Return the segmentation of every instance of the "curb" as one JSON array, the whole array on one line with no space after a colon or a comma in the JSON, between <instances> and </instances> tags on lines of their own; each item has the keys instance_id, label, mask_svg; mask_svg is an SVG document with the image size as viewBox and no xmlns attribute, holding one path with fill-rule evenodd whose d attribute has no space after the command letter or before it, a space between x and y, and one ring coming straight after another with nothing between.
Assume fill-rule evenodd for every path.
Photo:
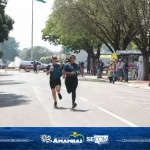
<instances>
[{"instance_id":1,"label":"curb","mask_svg":"<svg viewBox=\"0 0 150 150\"><path fill-rule=\"evenodd\" d=\"M143 89L150 90L150 87L148 87L136 85L131 84L127 83L123 83L115 82L116 85L120 85L132 87L137 88ZM105 79L98 79L92 78L94 79L89 79L85 77L85 79L81 77L80 76L79 81L87 81L100 82L105 82L109 83L109 81Z\"/></svg>"}]
</instances>

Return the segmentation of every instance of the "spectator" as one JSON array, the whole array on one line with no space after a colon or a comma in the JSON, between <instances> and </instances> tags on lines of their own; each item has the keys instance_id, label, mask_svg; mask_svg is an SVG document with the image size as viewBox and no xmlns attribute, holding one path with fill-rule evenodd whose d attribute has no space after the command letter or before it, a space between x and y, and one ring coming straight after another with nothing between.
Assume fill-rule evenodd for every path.
<instances>
[{"instance_id":1,"label":"spectator","mask_svg":"<svg viewBox=\"0 0 150 150\"><path fill-rule=\"evenodd\" d=\"M123 72L124 64L120 58L119 60L118 69L119 77L119 81L122 82L123 78Z\"/></svg>"},{"instance_id":2,"label":"spectator","mask_svg":"<svg viewBox=\"0 0 150 150\"><path fill-rule=\"evenodd\" d=\"M104 64L102 60L99 60L97 65L98 67L97 79L98 78L102 78L102 76Z\"/></svg>"},{"instance_id":3,"label":"spectator","mask_svg":"<svg viewBox=\"0 0 150 150\"><path fill-rule=\"evenodd\" d=\"M138 63L136 59L135 58L133 65L133 72L131 76L131 80L133 80L137 79L138 66L137 65Z\"/></svg>"},{"instance_id":4,"label":"spectator","mask_svg":"<svg viewBox=\"0 0 150 150\"><path fill-rule=\"evenodd\" d=\"M84 72L84 62L81 62L80 65L80 73L82 76L83 78Z\"/></svg>"},{"instance_id":5,"label":"spectator","mask_svg":"<svg viewBox=\"0 0 150 150\"><path fill-rule=\"evenodd\" d=\"M141 56L139 57L138 68L138 80L143 80L143 56Z\"/></svg>"},{"instance_id":6,"label":"spectator","mask_svg":"<svg viewBox=\"0 0 150 150\"><path fill-rule=\"evenodd\" d=\"M125 59L124 68L124 72L125 82L128 82L128 73L129 69L128 71L129 67L128 61L129 60Z\"/></svg>"},{"instance_id":7,"label":"spectator","mask_svg":"<svg viewBox=\"0 0 150 150\"><path fill-rule=\"evenodd\" d=\"M108 66L108 74L107 75L111 84L113 82L114 84L114 74L113 65L111 63L109 68Z\"/></svg>"}]
</instances>

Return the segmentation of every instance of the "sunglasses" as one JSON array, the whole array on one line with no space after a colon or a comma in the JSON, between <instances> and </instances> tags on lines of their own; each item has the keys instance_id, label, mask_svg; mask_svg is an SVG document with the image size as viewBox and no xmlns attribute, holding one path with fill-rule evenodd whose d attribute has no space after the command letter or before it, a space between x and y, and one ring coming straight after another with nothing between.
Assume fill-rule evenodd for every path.
<instances>
[{"instance_id":1,"label":"sunglasses","mask_svg":"<svg viewBox=\"0 0 150 150\"><path fill-rule=\"evenodd\" d=\"M70 57L70 59L74 59L76 58Z\"/></svg>"},{"instance_id":2,"label":"sunglasses","mask_svg":"<svg viewBox=\"0 0 150 150\"><path fill-rule=\"evenodd\" d=\"M56 58L51 58L56 60L58 59Z\"/></svg>"}]
</instances>

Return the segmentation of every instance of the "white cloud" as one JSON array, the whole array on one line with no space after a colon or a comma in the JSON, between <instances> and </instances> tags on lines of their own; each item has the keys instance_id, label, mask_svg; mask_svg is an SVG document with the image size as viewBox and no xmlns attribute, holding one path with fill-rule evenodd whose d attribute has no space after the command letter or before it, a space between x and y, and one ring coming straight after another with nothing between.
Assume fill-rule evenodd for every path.
<instances>
[{"instance_id":1,"label":"white cloud","mask_svg":"<svg viewBox=\"0 0 150 150\"><path fill-rule=\"evenodd\" d=\"M15 30L11 31L10 36L11 36L15 37L18 42L20 42L20 48L31 47L31 29L32 11L32 0L8 0L8 4L6 8L6 13L12 17L15 21L14 29ZM60 46L56 47L51 45L47 42L45 42L41 39L42 35L41 30L45 27L45 23L48 18L49 14L51 13L54 0L45 0L48 2L46 3L36 2L38 1L34 0L34 46L41 45L39 46L44 46L54 51L58 51L62 48Z\"/></svg>"}]
</instances>

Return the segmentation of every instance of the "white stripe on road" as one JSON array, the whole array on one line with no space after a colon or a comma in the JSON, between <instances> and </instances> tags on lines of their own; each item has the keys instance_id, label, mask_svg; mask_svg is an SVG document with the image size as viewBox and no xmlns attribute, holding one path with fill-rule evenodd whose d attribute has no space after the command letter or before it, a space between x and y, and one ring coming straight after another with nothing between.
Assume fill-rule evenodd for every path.
<instances>
[{"instance_id":1,"label":"white stripe on road","mask_svg":"<svg viewBox=\"0 0 150 150\"><path fill-rule=\"evenodd\" d=\"M100 107L98 107L100 110L112 116L125 123L131 126L132 127L138 127L138 126L120 117L114 114L113 113L106 110Z\"/></svg>"},{"instance_id":2,"label":"white stripe on road","mask_svg":"<svg viewBox=\"0 0 150 150\"><path fill-rule=\"evenodd\" d=\"M132 127L138 127L138 126L120 117L107 110L102 108L103 107L99 107L97 108L104 112L117 119L131 126ZM79 97L80 99L87 102L88 100L82 97Z\"/></svg>"},{"instance_id":3,"label":"white stripe on road","mask_svg":"<svg viewBox=\"0 0 150 150\"><path fill-rule=\"evenodd\" d=\"M80 99L87 102L89 100L82 98L84 97L79 97Z\"/></svg>"}]
</instances>

